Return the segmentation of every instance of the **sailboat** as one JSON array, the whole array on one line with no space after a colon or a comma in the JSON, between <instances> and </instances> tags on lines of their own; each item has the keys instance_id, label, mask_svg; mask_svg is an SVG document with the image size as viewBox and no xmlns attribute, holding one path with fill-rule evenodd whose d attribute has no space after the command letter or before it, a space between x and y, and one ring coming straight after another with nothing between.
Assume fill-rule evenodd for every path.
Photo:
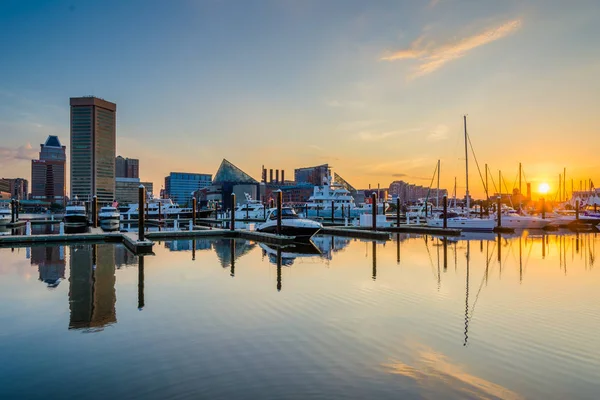
<instances>
[{"instance_id":1,"label":"sailboat","mask_svg":"<svg viewBox=\"0 0 600 400\"><path fill-rule=\"evenodd\" d=\"M469 184L468 159L468 142L466 120L466 114L464 117L464 132L465 154L466 186L466 206L467 216L462 216L452 212L448 212L446 216L447 227L453 229L459 229L467 231L493 231L496 222L492 219L469 218L470 203ZM433 227L443 227L444 221L444 216L443 213L427 220L427 225Z\"/></svg>"}]
</instances>

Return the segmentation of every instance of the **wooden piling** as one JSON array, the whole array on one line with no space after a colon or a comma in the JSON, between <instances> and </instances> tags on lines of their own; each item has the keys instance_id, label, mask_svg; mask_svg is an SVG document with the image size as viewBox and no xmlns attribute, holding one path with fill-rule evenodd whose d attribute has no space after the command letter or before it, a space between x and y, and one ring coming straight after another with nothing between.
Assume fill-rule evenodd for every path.
<instances>
[{"instance_id":1,"label":"wooden piling","mask_svg":"<svg viewBox=\"0 0 600 400\"><path fill-rule=\"evenodd\" d=\"M97 196L94 195L92 199L92 225L95 229L96 228L98 227L98 201Z\"/></svg>"},{"instance_id":2,"label":"wooden piling","mask_svg":"<svg viewBox=\"0 0 600 400\"><path fill-rule=\"evenodd\" d=\"M498 225L497 223L498 228L500 228L502 227L501 218L502 220L501 205L501 198L499 197L497 201L497 213Z\"/></svg>"},{"instance_id":3,"label":"wooden piling","mask_svg":"<svg viewBox=\"0 0 600 400\"><path fill-rule=\"evenodd\" d=\"M197 224L196 223L197 217L197 200L194 196L192 199L192 217L193 225Z\"/></svg>"},{"instance_id":4,"label":"wooden piling","mask_svg":"<svg viewBox=\"0 0 600 400\"><path fill-rule=\"evenodd\" d=\"M372 206L372 228L373 230L377 230L377 217L377 194L373 192L371 200Z\"/></svg>"},{"instance_id":5,"label":"wooden piling","mask_svg":"<svg viewBox=\"0 0 600 400\"><path fill-rule=\"evenodd\" d=\"M234 231L235 229L235 211L236 197L235 193L232 193L231 196L231 202L232 206L230 220L230 231Z\"/></svg>"},{"instance_id":6,"label":"wooden piling","mask_svg":"<svg viewBox=\"0 0 600 400\"><path fill-rule=\"evenodd\" d=\"M576 200L576 220L579 221L579 213L580 201L578 200Z\"/></svg>"},{"instance_id":7,"label":"wooden piling","mask_svg":"<svg viewBox=\"0 0 600 400\"><path fill-rule=\"evenodd\" d=\"M14 224L15 222L16 202L13 198L11 201L11 223Z\"/></svg>"},{"instance_id":8,"label":"wooden piling","mask_svg":"<svg viewBox=\"0 0 600 400\"><path fill-rule=\"evenodd\" d=\"M447 229L447 196L443 196L443 228L446 229Z\"/></svg>"},{"instance_id":9,"label":"wooden piling","mask_svg":"<svg viewBox=\"0 0 600 400\"><path fill-rule=\"evenodd\" d=\"M145 187L142 185L140 185L138 191L138 240L141 241L145 240L145 221L144 210L146 198Z\"/></svg>"},{"instance_id":10,"label":"wooden piling","mask_svg":"<svg viewBox=\"0 0 600 400\"><path fill-rule=\"evenodd\" d=\"M282 228L281 230L282 223L282 192L280 189L277 193L277 235L281 235Z\"/></svg>"},{"instance_id":11,"label":"wooden piling","mask_svg":"<svg viewBox=\"0 0 600 400\"><path fill-rule=\"evenodd\" d=\"M19 218L19 211L20 205L20 201L17 199L15 202L16 205L15 214L16 221L18 222Z\"/></svg>"},{"instance_id":12,"label":"wooden piling","mask_svg":"<svg viewBox=\"0 0 600 400\"><path fill-rule=\"evenodd\" d=\"M158 204L158 218L160 222L162 219L162 204L160 201Z\"/></svg>"},{"instance_id":13,"label":"wooden piling","mask_svg":"<svg viewBox=\"0 0 600 400\"><path fill-rule=\"evenodd\" d=\"M546 216L545 209L545 199L543 198L541 198L541 207L542 207L541 211L542 219L545 219L545 214Z\"/></svg>"},{"instance_id":14,"label":"wooden piling","mask_svg":"<svg viewBox=\"0 0 600 400\"><path fill-rule=\"evenodd\" d=\"M400 199L401 198L397 197L396 204L396 226L399 227L400 225Z\"/></svg>"}]
</instances>

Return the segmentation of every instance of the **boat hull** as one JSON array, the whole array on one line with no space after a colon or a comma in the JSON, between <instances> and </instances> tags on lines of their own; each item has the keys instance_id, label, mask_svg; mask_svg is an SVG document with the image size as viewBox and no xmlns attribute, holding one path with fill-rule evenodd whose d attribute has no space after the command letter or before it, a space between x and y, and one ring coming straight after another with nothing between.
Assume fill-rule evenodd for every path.
<instances>
[{"instance_id":1,"label":"boat hull","mask_svg":"<svg viewBox=\"0 0 600 400\"><path fill-rule=\"evenodd\" d=\"M65 215L63 218L63 222L65 222L65 224L74 224L87 225L88 219L87 221L87 216L83 215Z\"/></svg>"},{"instance_id":2,"label":"boat hull","mask_svg":"<svg viewBox=\"0 0 600 400\"><path fill-rule=\"evenodd\" d=\"M303 239L304 238L308 239L315 235L321 228L319 227L304 227L290 226L282 225L280 234L287 236L293 236L299 239ZM277 227L276 225L277 224L255 229L259 232L269 233L272 234L277 234Z\"/></svg>"},{"instance_id":3,"label":"boat hull","mask_svg":"<svg viewBox=\"0 0 600 400\"><path fill-rule=\"evenodd\" d=\"M494 220L478 219L457 219L449 218L447 221L447 228L452 229L458 229L466 231L479 232L490 232L494 230L496 223ZM443 219L429 219L426 224L431 227L442 228L443 226Z\"/></svg>"},{"instance_id":4,"label":"boat hull","mask_svg":"<svg viewBox=\"0 0 600 400\"><path fill-rule=\"evenodd\" d=\"M549 225L553 221L539 218L529 218L525 219L521 218L506 216L502 216L501 223L502 227L506 228L519 229L543 229Z\"/></svg>"}]
</instances>

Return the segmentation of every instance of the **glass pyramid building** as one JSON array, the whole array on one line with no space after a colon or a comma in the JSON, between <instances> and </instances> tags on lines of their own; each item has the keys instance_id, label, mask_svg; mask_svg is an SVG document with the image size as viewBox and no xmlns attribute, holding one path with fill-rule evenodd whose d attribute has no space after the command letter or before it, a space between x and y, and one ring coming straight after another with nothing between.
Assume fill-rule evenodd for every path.
<instances>
[{"instance_id":1,"label":"glass pyramid building","mask_svg":"<svg viewBox=\"0 0 600 400\"><path fill-rule=\"evenodd\" d=\"M241 184L256 184L260 183L236 166L224 158L221 164L213 179L213 184L222 184L226 183Z\"/></svg>"}]
</instances>

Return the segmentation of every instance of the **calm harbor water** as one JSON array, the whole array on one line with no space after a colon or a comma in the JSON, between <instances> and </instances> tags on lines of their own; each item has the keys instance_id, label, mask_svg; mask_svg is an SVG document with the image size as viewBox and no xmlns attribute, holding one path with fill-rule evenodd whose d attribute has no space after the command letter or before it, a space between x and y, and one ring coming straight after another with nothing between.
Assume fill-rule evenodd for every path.
<instances>
[{"instance_id":1,"label":"calm harbor water","mask_svg":"<svg viewBox=\"0 0 600 400\"><path fill-rule=\"evenodd\" d=\"M518 236L477 235L445 241L433 236L397 235L387 243L325 236L315 238L315 246L279 249L244 240L210 239L163 242L155 245L155 256L135 257L120 245L106 244L0 249L0 399L70 398L102 399L271 398L379 398L492 398L597 399L600 392L600 276L596 251L600 246L600 234L525 234Z\"/></svg>"}]
</instances>

